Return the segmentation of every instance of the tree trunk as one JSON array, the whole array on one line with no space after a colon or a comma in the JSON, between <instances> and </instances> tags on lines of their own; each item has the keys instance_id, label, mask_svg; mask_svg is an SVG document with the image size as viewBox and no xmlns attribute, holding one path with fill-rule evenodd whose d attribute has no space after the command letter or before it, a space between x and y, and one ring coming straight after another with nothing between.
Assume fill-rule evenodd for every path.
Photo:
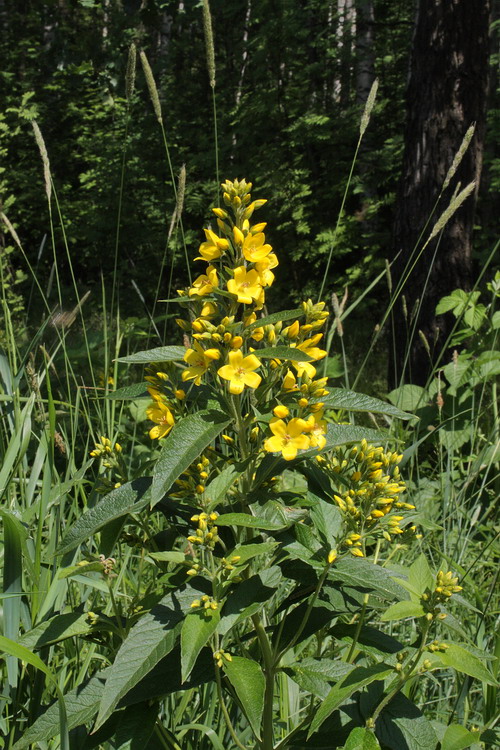
<instances>
[{"instance_id":1,"label":"tree trunk","mask_svg":"<svg viewBox=\"0 0 500 750\"><path fill-rule=\"evenodd\" d=\"M370 90L375 79L375 60L374 37L374 15L373 0L356 0L356 51L357 55L356 72L356 94L357 102L364 105L368 97Z\"/></svg>"},{"instance_id":2,"label":"tree trunk","mask_svg":"<svg viewBox=\"0 0 500 750\"><path fill-rule=\"evenodd\" d=\"M448 205L458 181L462 187L476 179L476 190L448 222L442 234L427 247L418 261L403 289L404 300L400 298L395 306L394 347L388 380L394 387L402 381L425 384L430 370L428 347L434 364L446 341L453 321L446 316L435 317L435 307L440 298L457 288L470 289L473 220L481 167L485 128L488 69L490 0L420 0L414 34L407 94L407 117L402 177L397 199L394 234L394 256L400 253L393 266L393 284L403 280L422 246L419 237L431 214L448 170L469 126L476 122L475 135L450 186L445 192L424 236L424 241L437 218Z\"/></svg>"}]
</instances>

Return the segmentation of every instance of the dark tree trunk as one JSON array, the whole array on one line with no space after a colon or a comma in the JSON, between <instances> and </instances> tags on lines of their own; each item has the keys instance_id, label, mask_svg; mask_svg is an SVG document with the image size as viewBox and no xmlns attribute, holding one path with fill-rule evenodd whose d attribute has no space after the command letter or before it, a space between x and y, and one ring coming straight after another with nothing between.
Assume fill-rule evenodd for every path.
<instances>
[{"instance_id":1,"label":"dark tree trunk","mask_svg":"<svg viewBox=\"0 0 500 750\"><path fill-rule=\"evenodd\" d=\"M389 382L395 387L402 380L424 385L430 370L429 355L420 330L427 341L434 361L444 345L452 323L445 315L436 320L435 307L440 298L457 288L470 288L473 219L481 169L485 127L488 68L490 0L420 0L413 41L407 97L407 118L402 177L397 199L394 235L394 255L401 252L393 267L393 284L403 278L419 236L430 216L448 170L469 126L476 122L475 135L450 186L446 191L424 236L424 241L437 218L448 205L458 180L462 188L476 179L476 190L463 204L446 226L442 235L427 246L403 289L405 300L399 299L395 307L394 348L389 374Z\"/></svg>"}]
</instances>

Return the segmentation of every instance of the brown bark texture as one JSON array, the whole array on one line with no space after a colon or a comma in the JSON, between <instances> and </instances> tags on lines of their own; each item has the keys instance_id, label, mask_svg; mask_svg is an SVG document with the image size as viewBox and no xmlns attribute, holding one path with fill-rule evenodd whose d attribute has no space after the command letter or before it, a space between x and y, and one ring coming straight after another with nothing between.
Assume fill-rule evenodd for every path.
<instances>
[{"instance_id":1,"label":"brown bark texture","mask_svg":"<svg viewBox=\"0 0 500 750\"><path fill-rule=\"evenodd\" d=\"M431 350L433 364L442 350L453 323L451 316L434 316L438 300L456 288L470 289L472 269L472 236L476 199L481 170L485 130L488 77L490 0L419 0L410 64L410 72L407 93L407 116L401 185L397 194L394 236L393 290L406 275L436 220L449 204L458 182L464 187L475 179L476 190L448 222L442 234L425 249L404 286L404 301L400 297L395 305L393 329L394 347L389 369L389 381L394 387L402 381L424 385L429 374L431 362L419 330L423 333ZM450 186L445 192L420 242L419 238L431 214L449 168L468 128L474 122L476 126L474 137ZM443 365L449 360L445 354Z\"/></svg>"}]
</instances>

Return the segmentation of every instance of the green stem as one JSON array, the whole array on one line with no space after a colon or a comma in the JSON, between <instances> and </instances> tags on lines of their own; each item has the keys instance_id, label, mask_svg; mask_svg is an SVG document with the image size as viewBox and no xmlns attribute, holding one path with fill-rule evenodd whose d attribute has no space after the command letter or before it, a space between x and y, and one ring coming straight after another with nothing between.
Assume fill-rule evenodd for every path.
<instances>
[{"instance_id":1,"label":"green stem","mask_svg":"<svg viewBox=\"0 0 500 750\"><path fill-rule=\"evenodd\" d=\"M223 698L220 671L219 667L215 667L216 680L218 697L222 712L228 729L233 740L237 746L241 750L247 750L247 748L241 743L236 734L235 730L233 726L225 703Z\"/></svg>"},{"instance_id":2,"label":"green stem","mask_svg":"<svg viewBox=\"0 0 500 750\"><path fill-rule=\"evenodd\" d=\"M401 689L408 680L413 676L412 672L423 652L426 644L426 640L430 625L429 621L426 620L422 630L420 646L414 658L410 660L406 671L398 679L393 689L389 691L385 697L376 708L372 716L373 723L375 723L378 717L382 711L390 702Z\"/></svg>"},{"instance_id":3,"label":"green stem","mask_svg":"<svg viewBox=\"0 0 500 750\"><path fill-rule=\"evenodd\" d=\"M283 655L288 651L295 646L303 631L306 626L314 605L328 574L330 567L330 562L326 567L318 581L316 588L310 600L301 622L295 634L290 642L283 651L278 652L274 663L277 664ZM277 643L277 648L279 648L279 640Z\"/></svg>"},{"instance_id":4,"label":"green stem","mask_svg":"<svg viewBox=\"0 0 500 750\"><path fill-rule=\"evenodd\" d=\"M347 663L351 663L359 638L363 626L368 602L369 598L369 594L365 594L361 611L359 617L356 629L349 653L347 657ZM377 564L380 551L381 541L380 538L377 542L373 560L374 564Z\"/></svg>"},{"instance_id":5,"label":"green stem","mask_svg":"<svg viewBox=\"0 0 500 750\"><path fill-rule=\"evenodd\" d=\"M274 686L275 668L273 654L269 640L261 619L258 615L252 615L252 620L260 646L264 663L265 683L265 692L261 748L264 750L273 750L274 744L273 721Z\"/></svg>"}]
</instances>

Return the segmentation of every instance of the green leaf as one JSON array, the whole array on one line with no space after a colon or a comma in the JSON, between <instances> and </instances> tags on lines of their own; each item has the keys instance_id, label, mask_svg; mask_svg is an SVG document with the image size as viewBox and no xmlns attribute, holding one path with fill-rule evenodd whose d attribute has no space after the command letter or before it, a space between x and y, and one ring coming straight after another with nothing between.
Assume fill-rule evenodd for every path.
<instances>
[{"instance_id":1,"label":"green leaf","mask_svg":"<svg viewBox=\"0 0 500 750\"><path fill-rule=\"evenodd\" d=\"M464 727L457 724L448 726L441 741L441 750L463 750L469 747L480 740L480 733L473 733L469 731Z\"/></svg>"},{"instance_id":2,"label":"green leaf","mask_svg":"<svg viewBox=\"0 0 500 750\"><path fill-rule=\"evenodd\" d=\"M429 399L428 395L425 389L420 386L408 384L406 384L390 392L387 396L390 401L396 406L406 412L413 412L418 409L423 407L428 403Z\"/></svg>"},{"instance_id":3,"label":"green leaf","mask_svg":"<svg viewBox=\"0 0 500 750\"><path fill-rule=\"evenodd\" d=\"M330 388L328 395L317 400L323 402L326 408L335 409L341 409L349 411L372 412L370 413L382 414L405 420L415 419L415 415L409 414L382 400L340 388Z\"/></svg>"},{"instance_id":4,"label":"green leaf","mask_svg":"<svg viewBox=\"0 0 500 750\"><path fill-rule=\"evenodd\" d=\"M245 714L256 736L260 739L261 723L264 705L265 687L265 677L259 664L247 658L233 656L231 662L223 660L223 668L236 693Z\"/></svg>"},{"instance_id":5,"label":"green leaf","mask_svg":"<svg viewBox=\"0 0 500 750\"><path fill-rule=\"evenodd\" d=\"M171 562L181 564L186 561L186 556L183 552L177 551L161 551L159 552L155 552L149 553L148 557L161 562Z\"/></svg>"},{"instance_id":6,"label":"green leaf","mask_svg":"<svg viewBox=\"0 0 500 750\"><path fill-rule=\"evenodd\" d=\"M394 669L385 664L381 663L368 667L355 667L338 683L334 685L314 716L308 735L308 739L334 711L334 710L340 706L355 692L377 680L382 680L393 672Z\"/></svg>"},{"instance_id":7,"label":"green leaf","mask_svg":"<svg viewBox=\"0 0 500 750\"><path fill-rule=\"evenodd\" d=\"M266 358L287 360L294 361L311 361L313 358L308 354L297 348L284 346L279 346L275 347L268 347L261 349L255 351L256 356L260 358Z\"/></svg>"},{"instance_id":8,"label":"green leaf","mask_svg":"<svg viewBox=\"0 0 500 750\"><path fill-rule=\"evenodd\" d=\"M61 579L98 572L103 573L103 565L100 561L90 562L85 562L81 565L73 565L59 570L57 575L58 579Z\"/></svg>"},{"instance_id":9,"label":"green leaf","mask_svg":"<svg viewBox=\"0 0 500 750\"><path fill-rule=\"evenodd\" d=\"M219 633L224 636L234 625L261 610L274 594L282 578L281 569L277 566L273 566L255 575L240 583L230 595L225 602L219 627Z\"/></svg>"},{"instance_id":10,"label":"green leaf","mask_svg":"<svg viewBox=\"0 0 500 750\"><path fill-rule=\"evenodd\" d=\"M302 660L299 664L293 665L285 669L291 678L305 691L323 700L325 699L330 691L331 687L330 683L339 681L351 671L352 665L346 663L341 661L333 661L325 658L319 659L307 658Z\"/></svg>"},{"instance_id":11,"label":"green leaf","mask_svg":"<svg viewBox=\"0 0 500 750\"><path fill-rule=\"evenodd\" d=\"M404 645L395 638L369 625L365 625L358 631L358 625L338 622L330 631L330 635L338 639L345 638L352 640L356 639L359 644L363 646L365 651L375 651L381 653L395 654L404 649Z\"/></svg>"},{"instance_id":12,"label":"green leaf","mask_svg":"<svg viewBox=\"0 0 500 750\"><path fill-rule=\"evenodd\" d=\"M109 670L105 670L91 678L86 684L76 687L64 696L67 714L67 722L69 730L91 721L97 712L100 700L104 691L105 677ZM59 731L59 711L57 702L49 706L45 712L37 718L31 726L25 730L22 737L15 744L12 750L23 750L33 743L46 741L56 736Z\"/></svg>"},{"instance_id":13,"label":"green leaf","mask_svg":"<svg viewBox=\"0 0 500 750\"><path fill-rule=\"evenodd\" d=\"M498 687L499 684L494 677L480 659L463 646L450 643L445 652L439 652L439 656L443 665L454 668L457 671L468 675L488 684Z\"/></svg>"},{"instance_id":14,"label":"green leaf","mask_svg":"<svg viewBox=\"0 0 500 750\"><path fill-rule=\"evenodd\" d=\"M153 733L158 715L158 705L147 702L135 705L133 711L126 711L122 712L119 722L113 737L113 750L142 750L147 744Z\"/></svg>"},{"instance_id":15,"label":"green leaf","mask_svg":"<svg viewBox=\"0 0 500 750\"><path fill-rule=\"evenodd\" d=\"M365 728L358 727L353 729L348 738L343 750L380 750L380 746L373 732Z\"/></svg>"},{"instance_id":16,"label":"green leaf","mask_svg":"<svg viewBox=\"0 0 500 750\"><path fill-rule=\"evenodd\" d=\"M79 635L84 635L88 633L93 629L90 623L87 613L83 614L76 612L71 612L64 614L55 616L48 620L42 622L34 628L23 635L19 640L19 644L31 650L38 649L51 644Z\"/></svg>"},{"instance_id":17,"label":"green leaf","mask_svg":"<svg viewBox=\"0 0 500 750\"><path fill-rule=\"evenodd\" d=\"M437 315L441 315L445 313L453 310L457 307L461 305L460 301L456 296L450 295L442 298L438 303L435 311Z\"/></svg>"},{"instance_id":18,"label":"green leaf","mask_svg":"<svg viewBox=\"0 0 500 750\"><path fill-rule=\"evenodd\" d=\"M13 656L20 661L28 663L45 674L54 682L57 680L50 670L40 658L29 649L19 643L0 635L0 652Z\"/></svg>"},{"instance_id":19,"label":"green leaf","mask_svg":"<svg viewBox=\"0 0 500 750\"><path fill-rule=\"evenodd\" d=\"M191 603L206 591L195 588L196 584L193 580L191 585L187 585L178 590L168 594L136 623L121 646L109 671L96 725L96 729L103 724L111 714L121 699L164 657L173 649L179 635L185 614L190 611ZM205 583L200 578L200 583Z\"/></svg>"},{"instance_id":20,"label":"green leaf","mask_svg":"<svg viewBox=\"0 0 500 750\"><path fill-rule=\"evenodd\" d=\"M413 601L419 603L422 596L426 591L428 593L434 590L436 578L430 567L426 556L421 553L408 570L408 581L397 578L393 579L409 592Z\"/></svg>"},{"instance_id":21,"label":"green leaf","mask_svg":"<svg viewBox=\"0 0 500 750\"><path fill-rule=\"evenodd\" d=\"M240 559L233 565L243 566L246 562L254 557L262 555L267 555L273 552L277 546L277 542L269 541L256 544L248 543L237 545L227 556L228 561L234 556L239 556Z\"/></svg>"},{"instance_id":22,"label":"green leaf","mask_svg":"<svg viewBox=\"0 0 500 750\"><path fill-rule=\"evenodd\" d=\"M398 693L383 710L377 719L376 731L377 737L380 743L389 750L435 750L437 743L437 739L434 729L429 721L412 702L401 693Z\"/></svg>"},{"instance_id":23,"label":"green leaf","mask_svg":"<svg viewBox=\"0 0 500 750\"><path fill-rule=\"evenodd\" d=\"M253 528L267 530L277 530L285 528L285 523L276 523L263 518L255 517L245 513L230 513L220 515L217 519L217 526L233 526L249 528Z\"/></svg>"},{"instance_id":24,"label":"green leaf","mask_svg":"<svg viewBox=\"0 0 500 750\"><path fill-rule=\"evenodd\" d=\"M256 320L245 328L246 331L250 331L256 328L277 323L282 322L303 316L303 310L299 309L288 310L272 314Z\"/></svg>"},{"instance_id":25,"label":"green leaf","mask_svg":"<svg viewBox=\"0 0 500 750\"><path fill-rule=\"evenodd\" d=\"M187 416L176 424L168 436L163 442L163 446L153 472L153 480L151 492L151 507L155 506L169 490L174 482L217 436L230 423L231 419L225 412L214 409L199 412L195 414Z\"/></svg>"},{"instance_id":26,"label":"green leaf","mask_svg":"<svg viewBox=\"0 0 500 750\"><path fill-rule=\"evenodd\" d=\"M407 600L397 602L390 606L381 616L381 621L392 621L399 620L411 617L422 617L425 613L423 607L415 601L405 601Z\"/></svg>"},{"instance_id":27,"label":"green leaf","mask_svg":"<svg viewBox=\"0 0 500 750\"><path fill-rule=\"evenodd\" d=\"M336 540L339 533L342 522L342 517L338 508L331 503L328 503L309 492L308 499L314 498L315 503L311 510L311 518L323 541L333 550L336 546Z\"/></svg>"},{"instance_id":28,"label":"green leaf","mask_svg":"<svg viewBox=\"0 0 500 750\"><path fill-rule=\"evenodd\" d=\"M10 439L3 454L0 469L0 498L2 498L20 461L22 460L28 448L31 436L31 414L35 401L35 394L32 393L19 417L18 422L20 426Z\"/></svg>"},{"instance_id":29,"label":"green leaf","mask_svg":"<svg viewBox=\"0 0 500 750\"><path fill-rule=\"evenodd\" d=\"M46 675L49 680L53 683L58 697L58 710L60 741L61 750L69 750L69 744L67 714L64 698L58 685L57 678L41 659L30 650L6 637L0 635L0 652L8 654L23 662L28 663Z\"/></svg>"},{"instance_id":30,"label":"green leaf","mask_svg":"<svg viewBox=\"0 0 500 750\"><path fill-rule=\"evenodd\" d=\"M392 599L405 599L407 595L405 591L391 578L391 572L386 569L376 565L365 559L347 557L339 560L330 568L329 575L330 579L341 581L343 585L357 587L374 592L385 598Z\"/></svg>"},{"instance_id":31,"label":"green leaf","mask_svg":"<svg viewBox=\"0 0 500 750\"><path fill-rule=\"evenodd\" d=\"M106 395L106 399L121 400L133 400L145 397L151 398L146 389L152 385L147 382L142 382L118 389Z\"/></svg>"},{"instance_id":32,"label":"green leaf","mask_svg":"<svg viewBox=\"0 0 500 750\"><path fill-rule=\"evenodd\" d=\"M226 465L222 471L210 481L205 490L205 497L207 498L211 508L216 506L219 503L225 500L228 492L232 486L238 479L248 466L248 461Z\"/></svg>"},{"instance_id":33,"label":"green leaf","mask_svg":"<svg viewBox=\"0 0 500 750\"><path fill-rule=\"evenodd\" d=\"M3 632L6 637L14 641L18 640L21 611L21 599L23 591L22 584L22 547L27 535L25 528L19 519L12 513L4 509L0 509L0 518L3 524L3 592L6 596L6 600L3 604ZM18 683L18 666L15 658L11 656L6 659L8 680L11 687L15 688Z\"/></svg>"},{"instance_id":34,"label":"green leaf","mask_svg":"<svg viewBox=\"0 0 500 750\"><path fill-rule=\"evenodd\" d=\"M186 616L182 625L181 634L181 664L182 682L186 681L190 676L192 669L201 650L206 644L217 628L220 618L220 614L219 610L207 609L202 608L190 612Z\"/></svg>"},{"instance_id":35,"label":"green leaf","mask_svg":"<svg viewBox=\"0 0 500 750\"><path fill-rule=\"evenodd\" d=\"M183 360L186 348L182 346L168 346L164 347L159 347L144 351L140 351L128 356L118 358L116 361L127 363L141 364L153 362L179 361Z\"/></svg>"},{"instance_id":36,"label":"green leaf","mask_svg":"<svg viewBox=\"0 0 500 750\"><path fill-rule=\"evenodd\" d=\"M146 506L149 500L151 481L151 477L143 477L127 483L113 490L108 494L93 507L81 516L65 536L58 549L56 554L63 554L71 550L93 535L109 522L115 519L140 510Z\"/></svg>"}]
</instances>

